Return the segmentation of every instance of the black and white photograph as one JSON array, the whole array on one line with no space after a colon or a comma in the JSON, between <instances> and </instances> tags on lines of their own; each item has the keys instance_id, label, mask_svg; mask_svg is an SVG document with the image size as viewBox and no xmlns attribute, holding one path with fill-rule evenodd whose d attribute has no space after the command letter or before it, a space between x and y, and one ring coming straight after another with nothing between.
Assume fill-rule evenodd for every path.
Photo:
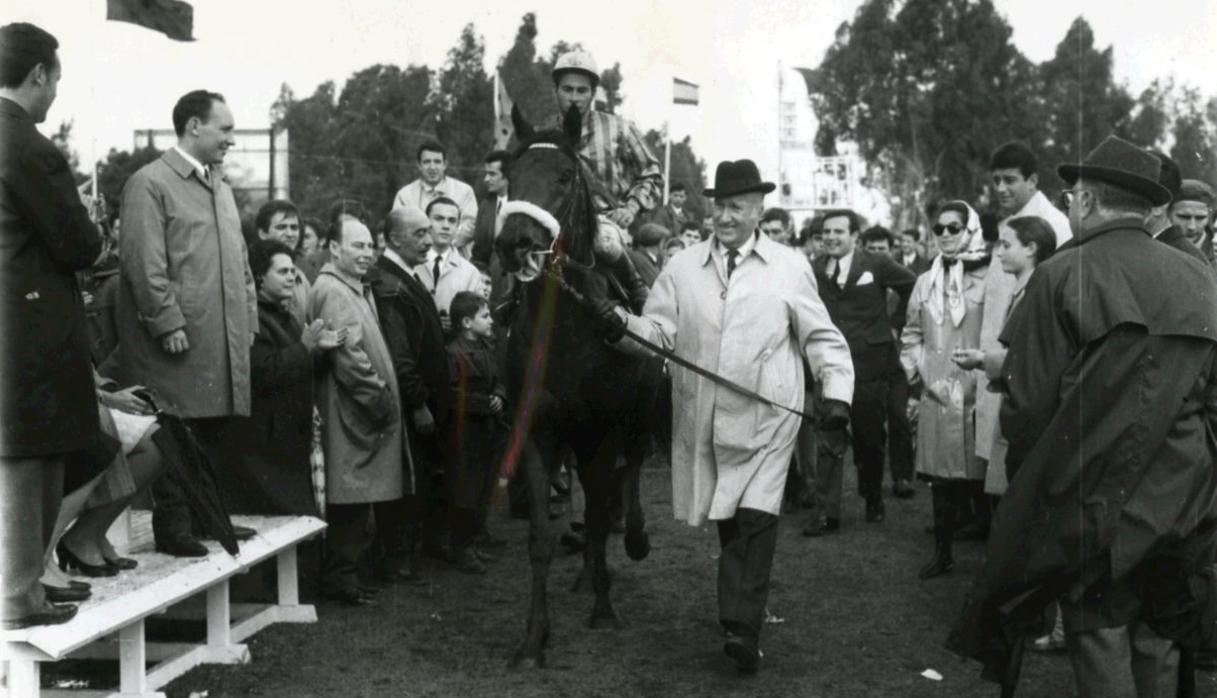
<instances>
[{"instance_id":1,"label":"black and white photograph","mask_svg":"<svg viewBox=\"0 0 1217 698\"><path fill-rule=\"evenodd\" d=\"M0 695L10 698L466 697L1217 698L1217 4L1211 0L786 0L580 3L560 0L290 2L286 0L6 0L0 8Z\"/></svg>"}]
</instances>

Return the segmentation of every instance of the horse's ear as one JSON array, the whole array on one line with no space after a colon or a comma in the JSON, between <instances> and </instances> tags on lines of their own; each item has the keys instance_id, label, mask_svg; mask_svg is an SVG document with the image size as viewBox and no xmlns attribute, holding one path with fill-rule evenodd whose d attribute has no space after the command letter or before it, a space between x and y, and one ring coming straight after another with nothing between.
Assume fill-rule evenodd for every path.
<instances>
[{"instance_id":1,"label":"horse's ear","mask_svg":"<svg viewBox=\"0 0 1217 698\"><path fill-rule=\"evenodd\" d=\"M534 128L526 119L520 110L518 105L512 104L511 119L517 140L521 142L533 136L535 132Z\"/></svg>"},{"instance_id":2,"label":"horse's ear","mask_svg":"<svg viewBox=\"0 0 1217 698\"><path fill-rule=\"evenodd\" d=\"M571 105L564 117L563 122L563 132L568 141L573 146L577 145L582 134L582 114L575 105Z\"/></svg>"}]
</instances>

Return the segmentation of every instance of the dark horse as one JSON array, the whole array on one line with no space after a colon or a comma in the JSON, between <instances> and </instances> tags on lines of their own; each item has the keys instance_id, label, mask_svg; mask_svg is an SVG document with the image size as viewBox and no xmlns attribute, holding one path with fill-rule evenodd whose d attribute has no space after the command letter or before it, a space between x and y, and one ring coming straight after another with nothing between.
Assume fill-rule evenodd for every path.
<instances>
[{"instance_id":1,"label":"dark horse","mask_svg":"<svg viewBox=\"0 0 1217 698\"><path fill-rule=\"evenodd\" d=\"M604 344L604 328L581 300L622 296L622 286L608 263L597 260L594 250L598 224L591 197L590 177L573 148L581 131L581 116L574 108L565 116L562 130L536 132L513 110L517 137L522 141L510 169L510 201L533 203L532 213L508 213L495 246L504 269L518 277L517 306L507 341L506 381L516 410L507 467L522 467L528 483L530 518L531 601L525 638L512 660L512 665L542 666L550 629L547 601L547 577L556 546L556 533L547 516L551 477L561 463L560 455L566 446L576 455L578 476L585 492L587 541L581 579L590 579L595 596L589 627L621 627L609 595L610 580L605 557L614 497L620 495L626 516L625 552L636 561L646 557L650 549L638 490L639 470L646 451L645 425L651 417L659 364L626 356ZM616 468L618 456L624 457L625 467Z\"/></svg>"}]
</instances>

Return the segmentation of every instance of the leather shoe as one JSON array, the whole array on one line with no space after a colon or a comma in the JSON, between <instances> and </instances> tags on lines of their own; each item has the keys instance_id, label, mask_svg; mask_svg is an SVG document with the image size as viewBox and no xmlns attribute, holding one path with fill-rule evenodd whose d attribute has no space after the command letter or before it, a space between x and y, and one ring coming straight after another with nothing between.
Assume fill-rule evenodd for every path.
<instances>
[{"instance_id":1,"label":"leather shoe","mask_svg":"<svg viewBox=\"0 0 1217 698\"><path fill-rule=\"evenodd\" d=\"M723 648L724 653L734 660L738 669L741 674L755 674L759 667L759 662L762 655L759 649L756 638L728 633Z\"/></svg>"},{"instance_id":2,"label":"leather shoe","mask_svg":"<svg viewBox=\"0 0 1217 698\"><path fill-rule=\"evenodd\" d=\"M138 567L138 561L129 557L105 558L103 557L107 565L121 571L125 571L134 569Z\"/></svg>"},{"instance_id":3,"label":"leather shoe","mask_svg":"<svg viewBox=\"0 0 1217 698\"><path fill-rule=\"evenodd\" d=\"M206 557L209 553L208 548L191 535L182 535L169 540L156 542L155 550L175 557Z\"/></svg>"},{"instance_id":4,"label":"leather shoe","mask_svg":"<svg viewBox=\"0 0 1217 698\"><path fill-rule=\"evenodd\" d=\"M61 587L43 584L46 600L52 603L76 603L84 601L91 597L91 591L72 588L70 587Z\"/></svg>"},{"instance_id":5,"label":"leather shoe","mask_svg":"<svg viewBox=\"0 0 1217 698\"><path fill-rule=\"evenodd\" d=\"M882 522L885 517L885 509L882 499L876 497L867 500L865 518L866 522L871 523L875 523Z\"/></svg>"},{"instance_id":6,"label":"leather shoe","mask_svg":"<svg viewBox=\"0 0 1217 698\"><path fill-rule=\"evenodd\" d=\"M257 532L255 529L249 527L237 525L234 524L232 527L235 539L239 542L248 540L255 536Z\"/></svg>"},{"instance_id":7,"label":"leather shoe","mask_svg":"<svg viewBox=\"0 0 1217 698\"><path fill-rule=\"evenodd\" d=\"M834 534L839 532L840 528L840 521L836 518L827 517L821 520L814 518L810 519L802 532L805 537L819 537L828 534Z\"/></svg>"},{"instance_id":8,"label":"leather shoe","mask_svg":"<svg viewBox=\"0 0 1217 698\"><path fill-rule=\"evenodd\" d=\"M20 618L4 620L1 625L6 630L15 630L34 626L62 624L72 619L77 613L77 605L58 605L47 603L41 611Z\"/></svg>"},{"instance_id":9,"label":"leather shoe","mask_svg":"<svg viewBox=\"0 0 1217 698\"><path fill-rule=\"evenodd\" d=\"M908 479L901 479L894 482L892 486L893 496L900 499L909 499L913 498L916 492Z\"/></svg>"}]
</instances>

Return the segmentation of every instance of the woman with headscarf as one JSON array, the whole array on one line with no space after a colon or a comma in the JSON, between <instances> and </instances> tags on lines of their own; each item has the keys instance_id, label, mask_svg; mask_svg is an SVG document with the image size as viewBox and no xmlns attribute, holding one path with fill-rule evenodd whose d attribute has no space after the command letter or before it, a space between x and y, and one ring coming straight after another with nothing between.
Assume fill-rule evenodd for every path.
<instances>
[{"instance_id":1,"label":"woman with headscarf","mask_svg":"<svg viewBox=\"0 0 1217 698\"><path fill-rule=\"evenodd\" d=\"M983 463L974 454L975 425L973 419L978 373L958 367L952 359L957 351L977 348L979 343L985 274L989 263L978 214L964 201L950 201L939 209L933 230L941 253L918 279L910 297L902 339L901 363L910 379L920 375L924 388L919 410L916 451L916 473L931 484L934 519L935 550L932 559L918 573L923 580L939 576L953 569L952 540L957 525L969 509L973 491L981 492L985 475Z\"/></svg>"}]
</instances>

